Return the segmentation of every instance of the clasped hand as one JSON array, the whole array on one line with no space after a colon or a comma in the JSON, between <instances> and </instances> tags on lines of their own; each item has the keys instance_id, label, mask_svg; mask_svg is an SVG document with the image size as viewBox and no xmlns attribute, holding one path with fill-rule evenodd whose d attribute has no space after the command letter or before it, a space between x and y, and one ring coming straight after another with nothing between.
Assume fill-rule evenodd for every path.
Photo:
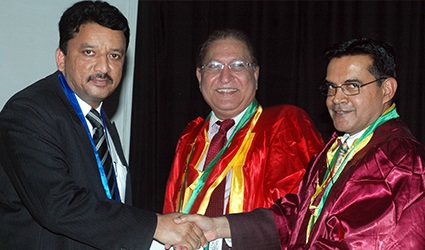
<instances>
[{"instance_id":1,"label":"clasped hand","mask_svg":"<svg viewBox=\"0 0 425 250\"><path fill-rule=\"evenodd\" d=\"M171 213L164 215L158 215L158 223L154 238L164 244L167 249L173 246L175 250L183 250L198 249L206 246L208 242L218 238L225 238L230 237L230 228L227 220L225 216L212 218L205 216L194 214L189 215L177 213Z\"/></svg>"}]
</instances>

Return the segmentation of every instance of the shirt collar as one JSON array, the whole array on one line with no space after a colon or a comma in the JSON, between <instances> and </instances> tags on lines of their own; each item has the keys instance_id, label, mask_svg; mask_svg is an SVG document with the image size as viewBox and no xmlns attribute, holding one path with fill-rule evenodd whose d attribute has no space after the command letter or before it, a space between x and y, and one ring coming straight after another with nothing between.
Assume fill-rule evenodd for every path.
<instances>
[{"instance_id":1,"label":"shirt collar","mask_svg":"<svg viewBox=\"0 0 425 250\"><path fill-rule=\"evenodd\" d=\"M344 134L341 138L341 139L342 144L345 140L347 143L348 147L351 147L353 145L354 141L361 137L365 131L366 129L363 130L353 135L351 135L347 133Z\"/></svg>"},{"instance_id":2,"label":"shirt collar","mask_svg":"<svg viewBox=\"0 0 425 250\"><path fill-rule=\"evenodd\" d=\"M86 116L92 108L91 106L84 101L77 95L75 93L75 96L81 109L84 116ZM103 102L102 102L96 110L100 113Z\"/></svg>"},{"instance_id":3,"label":"shirt collar","mask_svg":"<svg viewBox=\"0 0 425 250\"><path fill-rule=\"evenodd\" d=\"M212 114L210 118L209 129L210 130L213 125L216 125L216 123L219 119L220 120L215 114L212 110ZM248 107L246 108L241 113L236 116L230 119L232 119L236 122L235 123L236 126L241 119L245 112L247 111ZM235 127L234 125L233 127Z\"/></svg>"}]
</instances>

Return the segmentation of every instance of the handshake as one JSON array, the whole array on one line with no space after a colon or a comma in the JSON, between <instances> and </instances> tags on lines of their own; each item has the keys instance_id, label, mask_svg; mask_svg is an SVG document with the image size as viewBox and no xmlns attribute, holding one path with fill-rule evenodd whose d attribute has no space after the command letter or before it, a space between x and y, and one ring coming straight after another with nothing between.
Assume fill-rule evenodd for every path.
<instances>
[{"instance_id":1,"label":"handshake","mask_svg":"<svg viewBox=\"0 0 425 250\"><path fill-rule=\"evenodd\" d=\"M168 249L173 246L175 250L183 250L198 249L201 247L206 247L209 242L218 238L230 238L230 227L227 218L223 216L212 218L206 216L194 214L169 213L164 215L158 214L158 218L157 227L154 236L155 239L165 244L165 248Z\"/></svg>"}]
</instances>

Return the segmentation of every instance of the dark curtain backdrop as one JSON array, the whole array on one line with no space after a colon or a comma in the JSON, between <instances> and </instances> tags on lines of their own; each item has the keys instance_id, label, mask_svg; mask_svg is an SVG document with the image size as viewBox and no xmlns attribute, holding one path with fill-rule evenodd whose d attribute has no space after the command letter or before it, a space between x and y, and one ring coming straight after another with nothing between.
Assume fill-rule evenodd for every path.
<instances>
[{"instance_id":1,"label":"dark curtain backdrop","mask_svg":"<svg viewBox=\"0 0 425 250\"><path fill-rule=\"evenodd\" d=\"M368 1L345 2L335 1L139 1L137 32L133 31L137 38L132 123L130 162L132 170L134 201L136 206L161 213L165 188L177 140L185 125L198 116L206 116L210 110L202 99L195 74L195 59L199 46L214 29L235 28L246 32L256 48L260 67L259 89L257 93L257 100L265 107L283 103L295 104L306 110L326 139L333 130L332 124L325 108L325 98L318 92L318 87L326 75L326 62L323 55L323 50L336 42L359 37L369 37L387 41L393 44L397 52L398 89L396 98L399 114L420 141L425 142L424 71L424 59L425 3L420 2Z\"/></svg>"}]
</instances>

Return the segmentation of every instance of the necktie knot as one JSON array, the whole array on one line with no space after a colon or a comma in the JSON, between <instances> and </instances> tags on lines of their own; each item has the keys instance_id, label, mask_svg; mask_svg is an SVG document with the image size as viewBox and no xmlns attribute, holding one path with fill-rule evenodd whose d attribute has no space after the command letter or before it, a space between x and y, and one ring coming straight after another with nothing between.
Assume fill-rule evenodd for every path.
<instances>
[{"instance_id":1,"label":"necktie knot","mask_svg":"<svg viewBox=\"0 0 425 250\"><path fill-rule=\"evenodd\" d=\"M92 125L93 127L97 129L102 128L103 130L103 126L102 122L101 117L98 111L94 109L91 109L87 115L86 116L86 117Z\"/></svg>"},{"instance_id":2,"label":"necktie knot","mask_svg":"<svg viewBox=\"0 0 425 250\"><path fill-rule=\"evenodd\" d=\"M227 132L235 123L236 122L232 119L228 119L221 121L217 121L216 123L220 126L219 131L219 133L227 133Z\"/></svg>"},{"instance_id":3,"label":"necktie knot","mask_svg":"<svg viewBox=\"0 0 425 250\"><path fill-rule=\"evenodd\" d=\"M347 140L345 140L340 146L340 150L339 154L342 156L346 154L348 150L349 146L348 148Z\"/></svg>"}]
</instances>

